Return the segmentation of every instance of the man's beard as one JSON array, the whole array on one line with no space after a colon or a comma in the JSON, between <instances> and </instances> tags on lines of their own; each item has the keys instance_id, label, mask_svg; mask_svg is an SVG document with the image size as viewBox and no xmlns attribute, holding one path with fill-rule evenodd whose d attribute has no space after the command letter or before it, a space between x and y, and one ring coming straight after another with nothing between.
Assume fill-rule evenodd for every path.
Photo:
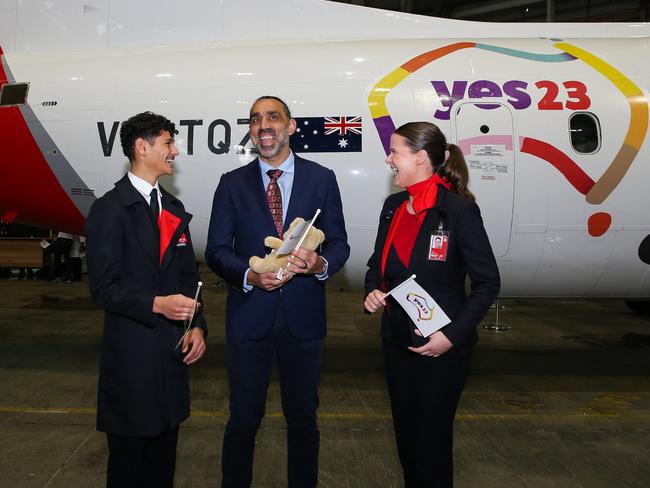
<instances>
[{"instance_id":1,"label":"man's beard","mask_svg":"<svg viewBox=\"0 0 650 488\"><path fill-rule=\"evenodd\" d=\"M288 132L284 131L278 134L274 131L268 130L258 131L257 142L254 147L260 155L266 158L272 158L278 155L289 143L289 136ZM275 145L268 147L263 147L261 144L261 139L264 134L272 134L275 138Z\"/></svg>"}]
</instances>

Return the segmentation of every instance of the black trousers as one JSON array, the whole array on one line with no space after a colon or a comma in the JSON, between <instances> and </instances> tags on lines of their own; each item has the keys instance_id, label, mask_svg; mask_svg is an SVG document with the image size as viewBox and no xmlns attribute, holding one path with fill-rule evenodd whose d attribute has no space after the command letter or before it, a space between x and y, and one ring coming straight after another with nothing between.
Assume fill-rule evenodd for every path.
<instances>
[{"instance_id":1,"label":"black trousers","mask_svg":"<svg viewBox=\"0 0 650 488\"><path fill-rule=\"evenodd\" d=\"M317 483L320 434L318 429L316 412L319 402L318 390L324 341L320 339L310 340L298 340L289 333L282 317L278 315L273 333L261 341L227 342L230 395L230 416L224 433L222 457L223 488L246 488L251 486L256 433L264 416L267 392L274 360L278 364L283 412L287 423L288 482L290 488L315 487Z\"/></svg>"},{"instance_id":2,"label":"black trousers","mask_svg":"<svg viewBox=\"0 0 650 488\"><path fill-rule=\"evenodd\" d=\"M387 383L390 397L394 428L399 457L404 473L405 488L451 488L453 484L453 423L458 403L468 375L470 354L460 355L445 354L437 358L425 357L411 352L403 346L397 346L385 341L383 345Z\"/></svg>"},{"instance_id":3,"label":"black trousers","mask_svg":"<svg viewBox=\"0 0 650 488\"><path fill-rule=\"evenodd\" d=\"M179 427L177 426L171 430L152 438L130 437L107 434L109 453L107 471L107 488L173 488L176 457L176 452Z\"/></svg>"}]
</instances>

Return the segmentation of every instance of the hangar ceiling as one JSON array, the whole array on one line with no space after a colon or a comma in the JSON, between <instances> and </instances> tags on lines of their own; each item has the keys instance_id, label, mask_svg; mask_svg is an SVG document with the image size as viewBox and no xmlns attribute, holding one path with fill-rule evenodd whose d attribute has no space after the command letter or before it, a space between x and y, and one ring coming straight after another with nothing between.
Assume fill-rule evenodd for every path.
<instances>
[{"instance_id":1,"label":"hangar ceiling","mask_svg":"<svg viewBox=\"0 0 650 488\"><path fill-rule=\"evenodd\" d=\"M650 7L650 0L515 0L493 0L487 1L463 0L329 0L338 2L430 16L477 21L500 22L544 22L548 21L563 22L630 22L647 21Z\"/></svg>"}]
</instances>

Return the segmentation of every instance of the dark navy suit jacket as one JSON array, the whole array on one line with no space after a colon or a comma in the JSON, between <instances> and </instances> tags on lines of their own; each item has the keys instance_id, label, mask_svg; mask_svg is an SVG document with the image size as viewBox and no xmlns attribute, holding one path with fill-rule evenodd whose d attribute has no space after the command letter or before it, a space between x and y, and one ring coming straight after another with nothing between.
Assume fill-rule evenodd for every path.
<instances>
[{"instance_id":1,"label":"dark navy suit jacket","mask_svg":"<svg viewBox=\"0 0 650 488\"><path fill-rule=\"evenodd\" d=\"M247 165L222 175L214 196L205 258L212 270L229 283L226 313L226 333L229 341L255 340L266 337L273 328L278 310L282 307L289 331L298 339L316 339L326 336L325 281L321 281L310 275L297 275L280 289L270 292L255 287L247 293L241 289L250 256L264 256L268 251L263 242L265 237L277 234L267 202L258 160L256 159ZM294 179L283 232L296 217L311 218L319 207L322 212L314 224L326 234L320 253L328 262L328 275L333 276L350 257L339 189L334 172L318 164L295 155Z\"/></svg>"},{"instance_id":2,"label":"dark navy suit jacket","mask_svg":"<svg viewBox=\"0 0 650 488\"><path fill-rule=\"evenodd\" d=\"M88 270L92 300L105 311L103 339L101 351L98 392L97 427L100 431L123 436L153 437L175 427L189 416L189 382L188 367L183 363L180 348L174 349L183 332L183 324L152 312L154 296L180 293L193 298L199 278L188 225L192 216L185 211L181 202L161 188L163 215L167 222L169 240L161 260L159 236L149 206L126 176L115 184L115 188L94 202L86 221ZM194 317L193 324L208 330L200 310Z\"/></svg>"},{"instance_id":3,"label":"dark navy suit jacket","mask_svg":"<svg viewBox=\"0 0 650 488\"><path fill-rule=\"evenodd\" d=\"M464 353L472 349L478 338L476 328L498 295L500 284L498 268L481 217L477 204L440 186L434 208L428 210L415 241L408 269L408 276L415 273L417 282L432 296L453 322L440 329L454 345L452 353ZM395 211L408 197L408 193L404 191L389 196L385 201L380 218L374 252L369 260L365 283L366 294L375 289L381 289L381 258L384 245ZM382 318L382 335L385 340L392 340L391 328L396 327L412 327L410 318L396 301L389 297L390 314L385 309ZM449 232L448 248L446 261L429 261L428 256L431 235L437 231L442 217L444 230ZM470 279L471 289L469 296L465 292L465 279L468 275ZM389 290L400 283L385 282L385 290Z\"/></svg>"}]
</instances>

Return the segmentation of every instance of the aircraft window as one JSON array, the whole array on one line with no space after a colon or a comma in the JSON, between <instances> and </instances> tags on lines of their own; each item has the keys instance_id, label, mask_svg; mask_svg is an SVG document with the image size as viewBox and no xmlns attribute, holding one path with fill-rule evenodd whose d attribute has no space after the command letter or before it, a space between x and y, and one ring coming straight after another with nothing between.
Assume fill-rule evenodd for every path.
<instances>
[{"instance_id":1,"label":"aircraft window","mask_svg":"<svg viewBox=\"0 0 650 488\"><path fill-rule=\"evenodd\" d=\"M594 114L587 112L577 112L572 115L570 119L570 133L571 143L575 151L582 154L593 154L599 150L601 141L600 132L600 126L598 118Z\"/></svg>"},{"instance_id":2,"label":"aircraft window","mask_svg":"<svg viewBox=\"0 0 650 488\"><path fill-rule=\"evenodd\" d=\"M8 106L21 105L26 103L27 96L29 85L29 83L12 83L3 85L0 89L0 106Z\"/></svg>"}]
</instances>

